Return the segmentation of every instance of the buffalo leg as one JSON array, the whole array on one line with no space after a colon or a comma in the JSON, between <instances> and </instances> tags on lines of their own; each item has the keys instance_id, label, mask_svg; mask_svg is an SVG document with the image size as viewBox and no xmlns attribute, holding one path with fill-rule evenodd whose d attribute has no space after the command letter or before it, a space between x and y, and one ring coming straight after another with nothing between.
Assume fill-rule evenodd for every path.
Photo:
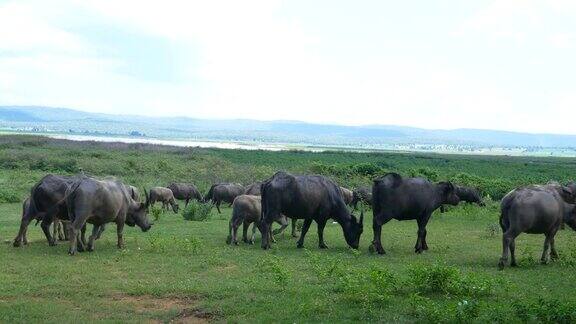
<instances>
[{"instance_id":1,"label":"buffalo leg","mask_svg":"<svg viewBox=\"0 0 576 324\"><path fill-rule=\"evenodd\" d=\"M517 265L515 255L515 239L512 239L509 244L510 255L511 259L511 267L516 267Z\"/></svg>"},{"instance_id":2,"label":"buffalo leg","mask_svg":"<svg viewBox=\"0 0 576 324\"><path fill-rule=\"evenodd\" d=\"M425 242L425 238L427 233L426 231L426 227L428 220L428 215L425 216L417 220L418 226L417 239L415 247L415 252L418 253L422 253L427 247Z\"/></svg>"},{"instance_id":3,"label":"buffalo leg","mask_svg":"<svg viewBox=\"0 0 576 324\"><path fill-rule=\"evenodd\" d=\"M102 226L96 226L96 224L93 228L92 233L89 238L88 243L86 249L87 251L92 252L94 251L94 243L95 241L98 237L100 231L100 227Z\"/></svg>"},{"instance_id":4,"label":"buffalo leg","mask_svg":"<svg viewBox=\"0 0 576 324\"><path fill-rule=\"evenodd\" d=\"M501 271L505 266L508 260L508 254L509 256L511 246L515 246L513 242L518 234L510 230L508 230L503 234L503 238L502 243L503 249L502 256L499 262L498 266Z\"/></svg>"},{"instance_id":5,"label":"buffalo leg","mask_svg":"<svg viewBox=\"0 0 576 324\"><path fill-rule=\"evenodd\" d=\"M66 237L64 233L64 222L60 220L58 223L58 237L60 241L65 241L66 239Z\"/></svg>"},{"instance_id":6,"label":"buffalo leg","mask_svg":"<svg viewBox=\"0 0 576 324\"><path fill-rule=\"evenodd\" d=\"M249 243L253 245L255 241L255 239L257 228L257 222L254 222L252 226L252 231L251 238L249 242ZM274 241L273 237L272 236L271 240Z\"/></svg>"},{"instance_id":7,"label":"buffalo leg","mask_svg":"<svg viewBox=\"0 0 576 324\"><path fill-rule=\"evenodd\" d=\"M76 218L74 222L70 224L69 231L70 242L69 253L71 255L75 255L78 251L82 243L80 239L79 238L81 229L84 225L82 220L85 218L76 216Z\"/></svg>"},{"instance_id":8,"label":"buffalo leg","mask_svg":"<svg viewBox=\"0 0 576 324\"><path fill-rule=\"evenodd\" d=\"M553 237L554 233L547 233L545 238L542 256L541 258L541 262L542 264L546 264L549 262L550 258L551 242L553 239Z\"/></svg>"},{"instance_id":9,"label":"buffalo leg","mask_svg":"<svg viewBox=\"0 0 576 324\"><path fill-rule=\"evenodd\" d=\"M124 248L123 232L124 222L119 221L116 223L117 227L117 247L120 249Z\"/></svg>"},{"instance_id":10,"label":"buffalo leg","mask_svg":"<svg viewBox=\"0 0 576 324\"><path fill-rule=\"evenodd\" d=\"M300 237L297 243L297 248L303 248L304 242L305 237L308 230L312 222L312 219L310 218L305 218Z\"/></svg>"},{"instance_id":11,"label":"buffalo leg","mask_svg":"<svg viewBox=\"0 0 576 324\"><path fill-rule=\"evenodd\" d=\"M239 225L240 227L240 222L236 219L234 218L230 221L229 226L229 235L227 239L227 244L233 244L238 245L237 236L237 232Z\"/></svg>"},{"instance_id":12,"label":"buffalo leg","mask_svg":"<svg viewBox=\"0 0 576 324\"><path fill-rule=\"evenodd\" d=\"M321 249L327 249L328 247L325 243L323 234L327 219L324 219L317 222L318 231L319 247Z\"/></svg>"},{"instance_id":13,"label":"buffalo leg","mask_svg":"<svg viewBox=\"0 0 576 324\"><path fill-rule=\"evenodd\" d=\"M296 232L297 223L297 219L292 219L291 224L292 222L292 231L291 236L294 238L298 238L297 231Z\"/></svg>"},{"instance_id":14,"label":"buffalo leg","mask_svg":"<svg viewBox=\"0 0 576 324\"><path fill-rule=\"evenodd\" d=\"M96 238L96 240L100 239L105 229L105 224L98 226L98 232Z\"/></svg>"},{"instance_id":15,"label":"buffalo leg","mask_svg":"<svg viewBox=\"0 0 576 324\"><path fill-rule=\"evenodd\" d=\"M283 233L284 231L288 226L288 222L286 218L287 217L281 217L277 222L282 226L278 229L274 230L272 234L275 235L277 235Z\"/></svg>"},{"instance_id":16,"label":"buffalo leg","mask_svg":"<svg viewBox=\"0 0 576 324\"><path fill-rule=\"evenodd\" d=\"M220 205L220 201L218 201L215 203L218 213L221 214Z\"/></svg>"},{"instance_id":17,"label":"buffalo leg","mask_svg":"<svg viewBox=\"0 0 576 324\"><path fill-rule=\"evenodd\" d=\"M22 243L27 244L27 237L26 239L27 229L29 224L32 220L31 218L27 217L22 217L19 231L16 237L13 242L13 247L18 247L22 245Z\"/></svg>"},{"instance_id":18,"label":"buffalo leg","mask_svg":"<svg viewBox=\"0 0 576 324\"><path fill-rule=\"evenodd\" d=\"M373 222L373 227L374 237L371 246L369 247L369 251L372 252L376 251L379 254L385 254L385 251L382 246L381 239L382 226L388 222L393 218L387 215L378 214L374 215Z\"/></svg>"},{"instance_id":19,"label":"buffalo leg","mask_svg":"<svg viewBox=\"0 0 576 324\"><path fill-rule=\"evenodd\" d=\"M42 220L41 225L42 231L43 231L45 235L48 242L49 246L55 246L56 244L54 236L53 238L50 232L50 226L52 223L52 218L48 217L46 217Z\"/></svg>"},{"instance_id":20,"label":"buffalo leg","mask_svg":"<svg viewBox=\"0 0 576 324\"><path fill-rule=\"evenodd\" d=\"M185 200L185 208L188 206L190 199L191 198L189 198Z\"/></svg>"},{"instance_id":21,"label":"buffalo leg","mask_svg":"<svg viewBox=\"0 0 576 324\"><path fill-rule=\"evenodd\" d=\"M249 227L249 223L245 221L243 223L243 242L245 243L249 243L247 235Z\"/></svg>"},{"instance_id":22,"label":"buffalo leg","mask_svg":"<svg viewBox=\"0 0 576 324\"><path fill-rule=\"evenodd\" d=\"M552 260L557 260L559 257L557 252L555 248L555 240L554 235L551 239L550 243L551 251L551 256Z\"/></svg>"}]
</instances>

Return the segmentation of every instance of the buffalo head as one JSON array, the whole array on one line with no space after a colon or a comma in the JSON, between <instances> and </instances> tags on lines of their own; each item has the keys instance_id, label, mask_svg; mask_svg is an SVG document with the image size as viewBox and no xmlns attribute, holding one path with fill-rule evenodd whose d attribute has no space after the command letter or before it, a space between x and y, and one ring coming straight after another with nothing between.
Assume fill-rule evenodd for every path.
<instances>
[{"instance_id":1,"label":"buffalo head","mask_svg":"<svg viewBox=\"0 0 576 324\"><path fill-rule=\"evenodd\" d=\"M454 206L459 204L460 200L459 196L457 195L456 188L451 182L439 182L438 185L441 191L443 205L444 204L454 205Z\"/></svg>"},{"instance_id":2,"label":"buffalo head","mask_svg":"<svg viewBox=\"0 0 576 324\"><path fill-rule=\"evenodd\" d=\"M345 239L349 246L354 249L359 249L359 243L363 230L363 220L364 216L362 210L359 222L354 215L350 214L350 221L343 227Z\"/></svg>"}]
</instances>

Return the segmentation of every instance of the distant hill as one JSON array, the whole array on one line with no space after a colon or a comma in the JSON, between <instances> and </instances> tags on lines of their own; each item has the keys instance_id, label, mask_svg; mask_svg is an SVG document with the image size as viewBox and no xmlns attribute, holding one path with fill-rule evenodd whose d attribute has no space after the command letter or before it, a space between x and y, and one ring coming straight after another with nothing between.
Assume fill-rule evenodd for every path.
<instances>
[{"instance_id":1,"label":"distant hill","mask_svg":"<svg viewBox=\"0 0 576 324\"><path fill-rule=\"evenodd\" d=\"M83 112L65 108L22 106L0 106L0 128L5 130L47 133L63 133L126 136L143 135L154 138L226 141L246 141L262 143L277 143L366 148L380 148L424 146L436 147L444 145L469 148L495 147L550 148L576 148L576 135L533 134L499 131L470 129L442 130L431 130L408 127L384 125L350 126L316 124L294 121L264 121L237 119L223 120L196 119L184 117L160 118L140 116L103 114Z\"/></svg>"}]
</instances>

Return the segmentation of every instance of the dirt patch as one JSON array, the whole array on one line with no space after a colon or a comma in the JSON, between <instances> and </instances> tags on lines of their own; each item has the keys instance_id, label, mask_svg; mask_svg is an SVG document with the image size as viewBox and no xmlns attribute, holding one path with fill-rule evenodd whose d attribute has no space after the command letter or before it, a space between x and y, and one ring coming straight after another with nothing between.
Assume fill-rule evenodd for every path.
<instances>
[{"instance_id":1,"label":"dirt patch","mask_svg":"<svg viewBox=\"0 0 576 324\"><path fill-rule=\"evenodd\" d=\"M197 299L192 298L172 297L157 297L149 295L143 295L139 296L120 294L112 297L114 301L121 303L130 305L137 312L143 314L153 312L160 312L177 311L178 314L168 322L172 323L207 323L213 318L213 314L196 307L197 303ZM162 323L162 321L154 321L152 322Z\"/></svg>"}]
</instances>

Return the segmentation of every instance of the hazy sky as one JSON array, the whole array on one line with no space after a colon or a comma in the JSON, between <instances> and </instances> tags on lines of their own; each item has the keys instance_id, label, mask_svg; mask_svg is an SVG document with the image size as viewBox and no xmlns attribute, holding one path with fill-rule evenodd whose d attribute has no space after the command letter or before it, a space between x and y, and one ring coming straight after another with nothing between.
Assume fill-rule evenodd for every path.
<instances>
[{"instance_id":1,"label":"hazy sky","mask_svg":"<svg viewBox=\"0 0 576 324\"><path fill-rule=\"evenodd\" d=\"M375 1L295 0L168 1L74 0L0 1L0 105L38 105L67 107L96 112L224 118L284 119L343 124L392 124L431 128L478 128L576 134L576 33L576 0L540 0L465 1L459 0Z\"/></svg>"}]
</instances>

